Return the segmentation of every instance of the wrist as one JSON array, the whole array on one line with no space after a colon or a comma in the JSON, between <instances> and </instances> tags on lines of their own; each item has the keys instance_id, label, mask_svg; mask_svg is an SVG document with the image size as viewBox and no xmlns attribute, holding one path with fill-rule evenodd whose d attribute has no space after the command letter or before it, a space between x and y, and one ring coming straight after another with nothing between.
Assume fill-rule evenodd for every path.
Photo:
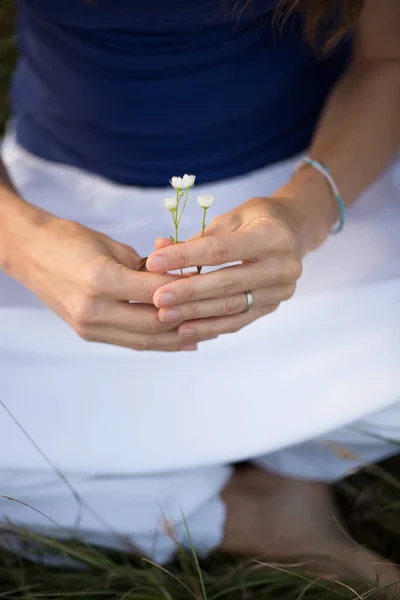
<instances>
[{"instance_id":1,"label":"wrist","mask_svg":"<svg viewBox=\"0 0 400 600\"><path fill-rule=\"evenodd\" d=\"M270 197L284 205L292 216L300 251L304 255L316 249L325 241L338 217L337 207L330 188L322 175L313 169L306 166L295 173L291 179Z\"/></svg>"},{"instance_id":2,"label":"wrist","mask_svg":"<svg viewBox=\"0 0 400 600\"><path fill-rule=\"evenodd\" d=\"M50 214L24 201L17 193L5 186L0 186L0 268L12 276L16 276L19 270L18 266L21 262L22 256L26 267L26 260L29 255L27 248L39 231L51 216Z\"/></svg>"}]
</instances>

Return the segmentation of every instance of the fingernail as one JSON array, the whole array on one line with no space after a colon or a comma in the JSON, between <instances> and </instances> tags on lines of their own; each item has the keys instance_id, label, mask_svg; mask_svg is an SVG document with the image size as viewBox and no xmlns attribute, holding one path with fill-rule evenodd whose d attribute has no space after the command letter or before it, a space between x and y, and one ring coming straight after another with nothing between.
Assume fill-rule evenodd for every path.
<instances>
[{"instance_id":1,"label":"fingernail","mask_svg":"<svg viewBox=\"0 0 400 600\"><path fill-rule=\"evenodd\" d=\"M155 255L157 256L150 256L147 261L147 267L149 270L158 271L163 271L167 270L167 261L164 257Z\"/></svg>"},{"instance_id":2,"label":"fingernail","mask_svg":"<svg viewBox=\"0 0 400 600\"><path fill-rule=\"evenodd\" d=\"M198 349L197 345L184 345L182 348L183 351L193 351Z\"/></svg>"},{"instance_id":3,"label":"fingernail","mask_svg":"<svg viewBox=\"0 0 400 600\"><path fill-rule=\"evenodd\" d=\"M161 293L155 300L156 306L160 308L165 307L172 306L177 303L176 302L176 298L173 293L168 292L164 292L166 293Z\"/></svg>"},{"instance_id":4,"label":"fingernail","mask_svg":"<svg viewBox=\"0 0 400 600\"><path fill-rule=\"evenodd\" d=\"M178 310L172 309L173 310L168 310L164 312L162 312L160 316L160 320L167 323L181 320L181 314Z\"/></svg>"},{"instance_id":5,"label":"fingernail","mask_svg":"<svg viewBox=\"0 0 400 600\"><path fill-rule=\"evenodd\" d=\"M194 329L190 329L186 328L188 329L183 329L179 331L179 335L183 337L194 337L196 336L196 332Z\"/></svg>"}]
</instances>

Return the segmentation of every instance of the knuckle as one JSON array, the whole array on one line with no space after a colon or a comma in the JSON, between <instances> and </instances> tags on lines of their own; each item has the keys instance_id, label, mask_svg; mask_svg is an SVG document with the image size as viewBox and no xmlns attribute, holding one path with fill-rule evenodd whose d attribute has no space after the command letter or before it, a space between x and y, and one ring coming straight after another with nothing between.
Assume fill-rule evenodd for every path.
<instances>
[{"instance_id":1,"label":"knuckle","mask_svg":"<svg viewBox=\"0 0 400 600\"><path fill-rule=\"evenodd\" d=\"M274 221L272 220L270 216L259 216L250 223L251 227L255 234L255 238L257 238L257 242L263 244L269 239L274 235L275 237L277 228Z\"/></svg>"},{"instance_id":2,"label":"knuckle","mask_svg":"<svg viewBox=\"0 0 400 600\"><path fill-rule=\"evenodd\" d=\"M105 273L106 269L107 261L103 258L105 257L101 257L96 260L92 261L89 267L87 267L84 273L83 278L86 288L88 292L94 295L98 295L102 290L104 286Z\"/></svg>"},{"instance_id":3,"label":"knuckle","mask_svg":"<svg viewBox=\"0 0 400 600\"><path fill-rule=\"evenodd\" d=\"M209 243L209 256L212 263L217 265L226 263L228 259L228 249L225 243L218 239L212 239Z\"/></svg>"},{"instance_id":4,"label":"knuckle","mask_svg":"<svg viewBox=\"0 0 400 600\"><path fill-rule=\"evenodd\" d=\"M147 293L149 298L153 298L158 290L162 287L163 284L160 285L160 282L149 282L148 285L148 289L147 287L146 293L146 295Z\"/></svg>"},{"instance_id":5,"label":"knuckle","mask_svg":"<svg viewBox=\"0 0 400 600\"><path fill-rule=\"evenodd\" d=\"M296 258L285 259L281 264L280 273L280 281L283 283L291 283L295 282L300 278L302 271L302 266L301 261Z\"/></svg>"},{"instance_id":6,"label":"knuckle","mask_svg":"<svg viewBox=\"0 0 400 600\"><path fill-rule=\"evenodd\" d=\"M295 257L294 257L292 261L293 277L294 280L296 281L300 279L302 275L303 271L303 265L301 260Z\"/></svg>"},{"instance_id":7,"label":"knuckle","mask_svg":"<svg viewBox=\"0 0 400 600\"><path fill-rule=\"evenodd\" d=\"M185 291L185 296L184 300L187 302L195 302L196 298L196 293L195 289L191 286L188 286Z\"/></svg>"},{"instance_id":8,"label":"knuckle","mask_svg":"<svg viewBox=\"0 0 400 600\"><path fill-rule=\"evenodd\" d=\"M226 296L230 296L234 295L237 291L238 287L238 283L236 281L233 276L228 273L222 275L220 282L220 289L221 295Z\"/></svg>"},{"instance_id":9,"label":"knuckle","mask_svg":"<svg viewBox=\"0 0 400 600\"><path fill-rule=\"evenodd\" d=\"M280 227L277 231L277 238L281 246L284 248L292 249L294 247L295 243L295 238L294 234L289 227L285 226L284 227Z\"/></svg>"},{"instance_id":10,"label":"knuckle","mask_svg":"<svg viewBox=\"0 0 400 600\"><path fill-rule=\"evenodd\" d=\"M79 326L75 326L74 329L78 336L83 340L87 342L93 342L97 341L96 336L87 328Z\"/></svg>"},{"instance_id":11,"label":"knuckle","mask_svg":"<svg viewBox=\"0 0 400 600\"><path fill-rule=\"evenodd\" d=\"M195 303L188 307L187 314L187 319L190 320L197 320L199 317L200 319L200 313L198 305Z\"/></svg>"},{"instance_id":12,"label":"knuckle","mask_svg":"<svg viewBox=\"0 0 400 600\"><path fill-rule=\"evenodd\" d=\"M145 327L148 332L152 334L155 334L163 332L168 326L160 321L156 315L155 317L154 317L150 319L149 320Z\"/></svg>"},{"instance_id":13,"label":"knuckle","mask_svg":"<svg viewBox=\"0 0 400 600\"><path fill-rule=\"evenodd\" d=\"M188 252L187 248L184 243L180 243L176 245L177 257L179 261L179 263L183 265L184 267L189 265L190 263L190 256Z\"/></svg>"},{"instance_id":14,"label":"knuckle","mask_svg":"<svg viewBox=\"0 0 400 600\"><path fill-rule=\"evenodd\" d=\"M217 228L225 224L226 216L227 215L218 215L214 217L209 224L209 229Z\"/></svg>"},{"instance_id":15,"label":"knuckle","mask_svg":"<svg viewBox=\"0 0 400 600\"><path fill-rule=\"evenodd\" d=\"M199 331L199 338L208 339L212 339L218 336L220 332L218 331L217 331L216 327L212 325L208 325L208 326L204 328L200 333Z\"/></svg>"},{"instance_id":16,"label":"knuckle","mask_svg":"<svg viewBox=\"0 0 400 600\"><path fill-rule=\"evenodd\" d=\"M295 236L293 232L285 223L279 222L279 225L274 227L272 231L268 234L273 237L273 242L276 249L284 251L293 250L295 246Z\"/></svg>"},{"instance_id":17,"label":"knuckle","mask_svg":"<svg viewBox=\"0 0 400 600\"><path fill-rule=\"evenodd\" d=\"M294 295L296 290L296 284L291 284L293 285L286 286L282 295L282 300L287 300L291 299Z\"/></svg>"},{"instance_id":18,"label":"knuckle","mask_svg":"<svg viewBox=\"0 0 400 600\"><path fill-rule=\"evenodd\" d=\"M235 333L239 332L242 328L242 325L239 323L235 321L232 321L231 325L230 323L229 332L231 333Z\"/></svg>"},{"instance_id":19,"label":"knuckle","mask_svg":"<svg viewBox=\"0 0 400 600\"><path fill-rule=\"evenodd\" d=\"M142 336L144 337L137 338L132 344L132 348L137 351L143 352L151 350L154 348L151 338L148 336Z\"/></svg>"},{"instance_id":20,"label":"knuckle","mask_svg":"<svg viewBox=\"0 0 400 600\"><path fill-rule=\"evenodd\" d=\"M73 307L70 312L71 319L79 328L84 328L93 324L97 322L96 313L96 304L91 298L87 297L80 297L75 303Z\"/></svg>"},{"instance_id":21,"label":"knuckle","mask_svg":"<svg viewBox=\"0 0 400 600\"><path fill-rule=\"evenodd\" d=\"M225 308L225 314L227 315L231 315L239 313L243 311L243 300L241 297L237 296L231 296L233 297L229 297L226 299Z\"/></svg>"},{"instance_id":22,"label":"knuckle","mask_svg":"<svg viewBox=\"0 0 400 600\"><path fill-rule=\"evenodd\" d=\"M170 353L177 353L183 350L183 346L180 344L181 345L176 345L163 348L157 348L158 352L159 351Z\"/></svg>"},{"instance_id":23,"label":"knuckle","mask_svg":"<svg viewBox=\"0 0 400 600\"><path fill-rule=\"evenodd\" d=\"M253 228L256 228L260 235L264 236L267 232L270 233L272 224L271 217L262 215L262 216L257 217L252 223Z\"/></svg>"}]
</instances>

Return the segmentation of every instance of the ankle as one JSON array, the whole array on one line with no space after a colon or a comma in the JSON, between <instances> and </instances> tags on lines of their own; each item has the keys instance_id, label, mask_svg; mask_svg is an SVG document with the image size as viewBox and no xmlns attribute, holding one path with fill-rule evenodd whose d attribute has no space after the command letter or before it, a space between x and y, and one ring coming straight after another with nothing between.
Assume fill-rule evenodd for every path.
<instances>
[{"instance_id":1,"label":"ankle","mask_svg":"<svg viewBox=\"0 0 400 600\"><path fill-rule=\"evenodd\" d=\"M226 510L226 516L223 540L219 549L222 553L252 556L257 556L261 554L262 550L257 536L260 526L260 522L262 518L263 507L262 496L257 493L254 489L248 489L247 486L243 485L239 474L235 473L226 487L221 494L222 501L224 502Z\"/></svg>"}]
</instances>

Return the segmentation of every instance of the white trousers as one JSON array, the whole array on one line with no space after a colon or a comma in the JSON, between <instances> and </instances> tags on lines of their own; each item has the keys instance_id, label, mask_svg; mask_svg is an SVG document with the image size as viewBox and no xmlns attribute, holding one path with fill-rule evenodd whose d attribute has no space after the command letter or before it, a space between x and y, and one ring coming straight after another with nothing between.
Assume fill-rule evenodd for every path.
<instances>
[{"instance_id":1,"label":"white trousers","mask_svg":"<svg viewBox=\"0 0 400 600\"><path fill-rule=\"evenodd\" d=\"M166 532L166 520L172 527L178 540L185 545L184 513L199 552L206 552L220 543L224 520L224 507L218 495L230 476L233 461L248 459L283 475L332 482L365 464L395 454L400 435L400 164L393 166L348 212L346 229L307 258L296 296L275 312L242 331L202 345L196 354L137 353L104 345L83 343L72 331L20 285L0 273L0 490L0 494L20 501L0 500L0 515L9 522L58 535L77 532L88 541L118 548L131 543L160 562L170 558L176 546ZM46 162L20 149L10 133L3 145L3 159L20 193L31 202L62 217L75 220L131 245L144 256L151 252L155 236L170 234L170 215L159 206L167 191L119 186L73 168ZM294 160L229 181L198 187L193 194L210 192L216 197L210 218L254 196L267 195L288 180ZM182 238L198 231L201 215L192 201L183 223ZM46 460L62 471L76 492L75 496ZM79 510L76 494L84 504Z\"/></svg>"}]
</instances>

